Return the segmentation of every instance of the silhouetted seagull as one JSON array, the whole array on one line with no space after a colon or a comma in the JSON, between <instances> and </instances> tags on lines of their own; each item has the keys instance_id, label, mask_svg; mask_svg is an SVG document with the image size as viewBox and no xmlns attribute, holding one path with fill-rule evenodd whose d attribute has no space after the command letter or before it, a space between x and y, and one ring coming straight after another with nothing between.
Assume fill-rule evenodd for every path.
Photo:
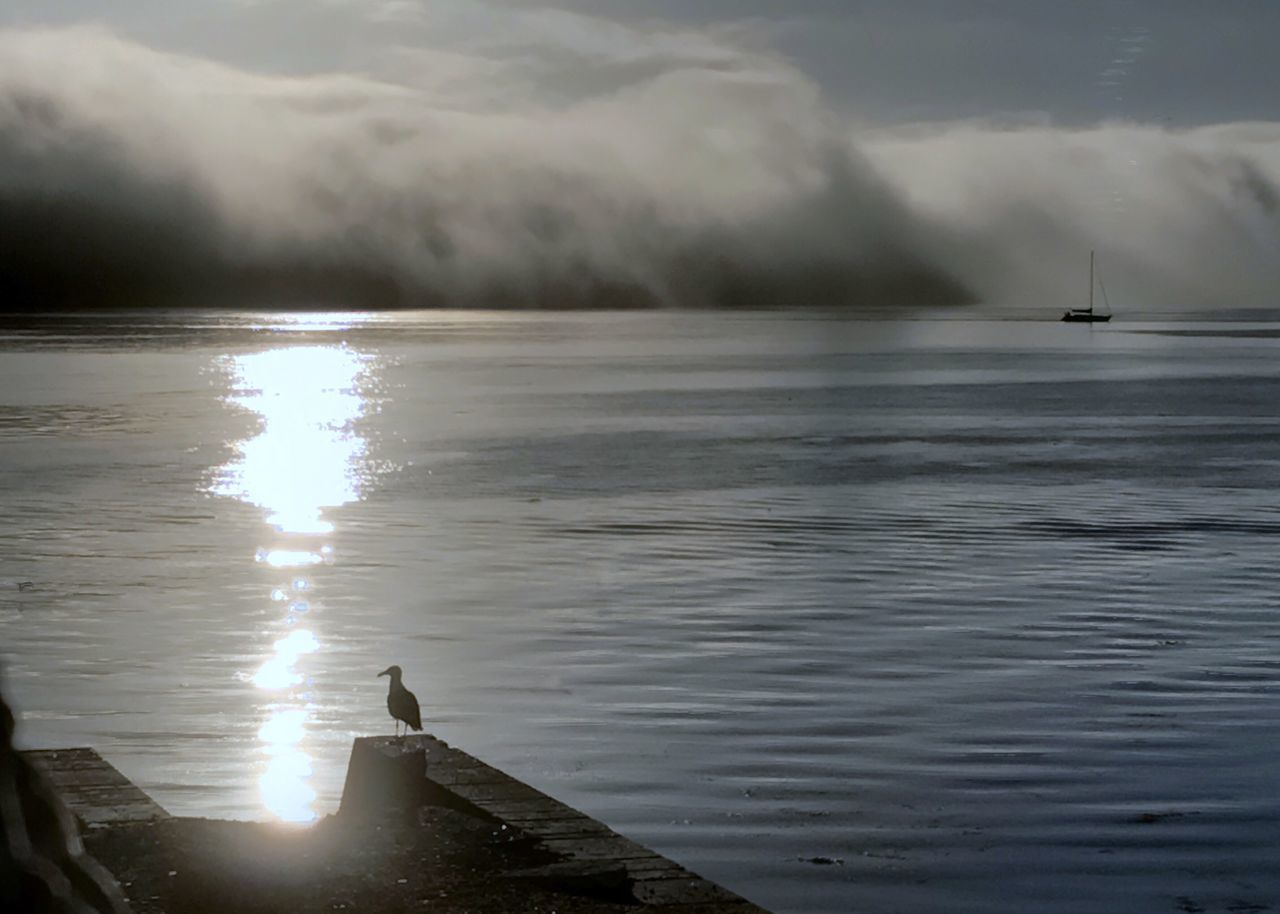
<instances>
[{"instance_id":1,"label":"silhouetted seagull","mask_svg":"<svg viewBox=\"0 0 1280 914\"><path fill-rule=\"evenodd\" d=\"M396 736L400 738L399 723L404 722L406 726L405 736L411 726L416 731L422 731L419 704L415 696L402 684L402 670L398 665L392 665L377 675L390 675L390 684L387 699L387 706L390 714L396 722Z\"/></svg>"}]
</instances>

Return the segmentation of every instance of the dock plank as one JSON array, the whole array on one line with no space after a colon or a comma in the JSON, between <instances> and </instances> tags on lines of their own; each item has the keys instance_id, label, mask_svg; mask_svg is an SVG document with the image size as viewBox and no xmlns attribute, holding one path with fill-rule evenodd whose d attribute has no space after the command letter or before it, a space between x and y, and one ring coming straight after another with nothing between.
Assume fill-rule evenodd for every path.
<instances>
[{"instance_id":1,"label":"dock plank","mask_svg":"<svg viewBox=\"0 0 1280 914\"><path fill-rule=\"evenodd\" d=\"M23 755L47 777L69 809L84 827L99 827L120 823L132 823L169 818L169 813L92 749L79 747L70 749L24 751Z\"/></svg>"}]
</instances>

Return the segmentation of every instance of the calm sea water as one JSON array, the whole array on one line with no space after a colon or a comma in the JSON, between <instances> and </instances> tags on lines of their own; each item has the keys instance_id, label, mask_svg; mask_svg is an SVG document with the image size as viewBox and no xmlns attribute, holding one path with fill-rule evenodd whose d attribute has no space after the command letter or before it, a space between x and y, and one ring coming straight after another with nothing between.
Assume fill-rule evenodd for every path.
<instances>
[{"instance_id":1,"label":"calm sea water","mask_svg":"<svg viewBox=\"0 0 1280 914\"><path fill-rule=\"evenodd\" d=\"M560 315L436 314L285 316L185 313L6 323L0 334L0 654L26 746L93 745L175 814L303 820L335 810L352 737L391 730L378 670L397 662L423 704L426 728L779 912L1261 911L1280 907L1280 359L1280 325L1120 324L1091 328L1045 322L840 320L819 315Z\"/></svg>"}]
</instances>

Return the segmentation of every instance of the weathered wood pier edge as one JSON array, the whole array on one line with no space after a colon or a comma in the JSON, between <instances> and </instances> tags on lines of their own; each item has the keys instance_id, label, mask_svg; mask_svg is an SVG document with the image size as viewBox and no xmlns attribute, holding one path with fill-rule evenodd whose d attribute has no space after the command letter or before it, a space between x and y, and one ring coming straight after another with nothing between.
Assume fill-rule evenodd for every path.
<instances>
[{"instance_id":1,"label":"weathered wood pier edge","mask_svg":"<svg viewBox=\"0 0 1280 914\"><path fill-rule=\"evenodd\" d=\"M406 899L413 889L389 861L387 885L404 890L375 902L367 892L349 903L316 905L314 898L272 896L272 904L287 902L292 910L408 910L407 901L416 900L422 910L545 910L559 898L559 910L628 910L689 914L764 914L763 909L608 828L598 821L433 736L421 735L404 738L359 738L354 741L339 811L329 829L344 836L336 843L375 847L375 837L394 832L396 848L410 842L425 823L449 818L477 824L449 834L501 834L505 847L520 847L516 867L496 872L491 855L484 858L489 869L469 866L476 884L464 887L468 904L455 908L442 898ZM178 866L169 855L121 848L162 848L165 842L199 847L205 839L240 845L252 838L207 838L226 833L219 828L270 829L262 823L216 823L209 820L174 818L90 748L24 752L44 773L77 819L89 847L125 887L126 896L133 882L162 887L136 910L208 910L210 891L199 892L205 902L185 904L165 896L162 874L147 872L148 860L131 860L129 856L155 857L157 867ZM353 876L368 881L382 865L366 852ZM511 907L512 884L528 885L532 894L518 897L527 907ZM205 875L205 881L221 891L222 877ZM241 889L235 904L246 907L252 900Z\"/></svg>"}]
</instances>

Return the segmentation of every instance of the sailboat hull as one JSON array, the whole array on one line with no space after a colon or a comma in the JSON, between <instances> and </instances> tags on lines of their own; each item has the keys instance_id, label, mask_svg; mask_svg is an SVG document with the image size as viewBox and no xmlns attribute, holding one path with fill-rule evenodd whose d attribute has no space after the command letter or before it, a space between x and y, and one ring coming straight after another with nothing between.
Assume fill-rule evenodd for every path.
<instances>
[{"instance_id":1,"label":"sailboat hull","mask_svg":"<svg viewBox=\"0 0 1280 914\"><path fill-rule=\"evenodd\" d=\"M1084 312L1066 312L1061 319L1062 322L1093 323L1098 322L1108 322L1111 318L1111 314L1095 314Z\"/></svg>"}]
</instances>

